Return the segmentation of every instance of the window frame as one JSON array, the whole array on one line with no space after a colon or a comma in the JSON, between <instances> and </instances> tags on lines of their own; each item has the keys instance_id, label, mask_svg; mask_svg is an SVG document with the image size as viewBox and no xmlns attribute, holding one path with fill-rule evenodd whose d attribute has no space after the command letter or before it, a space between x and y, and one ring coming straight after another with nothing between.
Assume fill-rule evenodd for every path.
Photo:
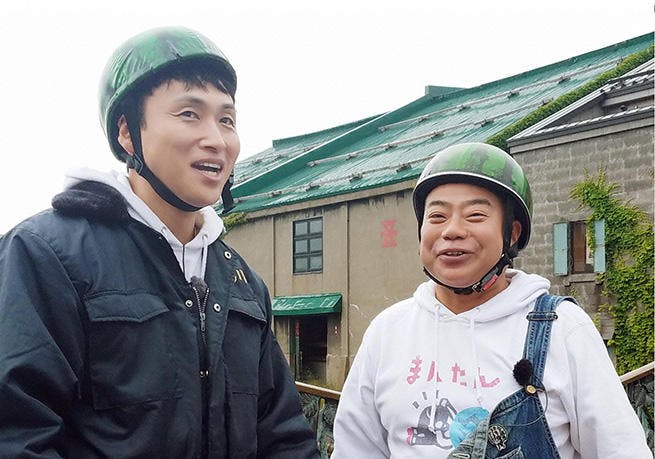
<instances>
[{"instance_id":1,"label":"window frame","mask_svg":"<svg viewBox=\"0 0 655 459\"><path fill-rule=\"evenodd\" d=\"M323 237L324 233L323 220L323 216L292 221L292 274L298 274L319 273L323 271ZM320 231L312 230L312 222L320 222ZM299 232L299 226L306 223L306 231ZM320 260L320 267L314 267L311 264L317 260ZM305 250L298 252L298 246L305 243ZM304 261L304 266L299 267L299 260ZM318 249L316 246L316 241L320 241Z\"/></svg>"}]
</instances>

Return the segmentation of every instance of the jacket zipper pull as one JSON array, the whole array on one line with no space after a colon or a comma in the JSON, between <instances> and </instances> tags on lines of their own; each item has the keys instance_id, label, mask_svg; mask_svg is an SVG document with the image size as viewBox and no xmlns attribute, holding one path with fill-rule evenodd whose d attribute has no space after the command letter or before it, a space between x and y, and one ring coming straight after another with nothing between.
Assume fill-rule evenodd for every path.
<instances>
[{"instance_id":1,"label":"jacket zipper pull","mask_svg":"<svg viewBox=\"0 0 655 459\"><path fill-rule=\"evenodd\" d=\"M205 320L206 318L206 313L202 310L201 309L199 313L200 321L200 328L202 332L205 332L206 328Z\"/></svg>"}]
</instances>

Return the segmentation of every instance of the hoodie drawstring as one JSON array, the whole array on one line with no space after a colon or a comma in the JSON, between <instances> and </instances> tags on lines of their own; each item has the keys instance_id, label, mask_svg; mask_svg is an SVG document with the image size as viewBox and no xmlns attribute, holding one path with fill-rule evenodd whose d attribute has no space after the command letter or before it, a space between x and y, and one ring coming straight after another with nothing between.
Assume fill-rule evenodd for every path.
<instances>
[{"instance_id":1,"label":"hoodie drawstring","mask_svg":"<svg viewBox=\"0 0 655 459\"><path fill-rule=\"evenodd\" d=\"M438 392L438 374L439 352L439 332L440 325L439 321L441 304L437 304L435 314L435 357L434 370L435 392L430 412L430 417L429 421L428 426L429 431L436 435L436 429L435 422L437 406Z\"/></svg>"},{"instance_id":2,"label":"hoodie drawstring","mask_svg":"<svg viewBox=\"0 0 655 459\"><path fill-rule=\"evenodd\" d=\"M200 267L201 271L201 279L204 279L206 270L208 251L208 239L209 237L207 233L203 233L202 236L202 242L201 265Z\"/></svg>"},{"instance_id":3,"label":"hoodie drawstring","mask_svg":"<svg viewBox=\"0 0 655 459\"><path fill-rule=\"evenodd\" d=\"M474 366L473 367L475 372L474 379L474 384L476 391L476 398L478 406L482 407L482 403L483 399L481 388L481 381L480 377L479 364L477 356L477 347L475 341L475 319L469 319L470 328L471 350L473 361Z\"/></svg>"},{"instance_id":4,"label":"hoodie drawstring","mask_svg":"<svg viewBox=\"0 0 655 459\"><path fill-rule=\"evenodd\" d=\"M438 391L439 387L438 378L439 348L440 324L440 312L441 304L437 304L435 315L435 361L434 370L435 392L430 411L428 428L432 433L436 434L437 429L435 425L436 414L438 403ZM483 401L481 377L479 370L479 363L477 353L477 348L475 338L475 319L469 317L467 319L469 323L469 329L471 352L474 374L469 380L475 387L476 400L479 407L483 407Z\"/></svg>"}]
</instances>

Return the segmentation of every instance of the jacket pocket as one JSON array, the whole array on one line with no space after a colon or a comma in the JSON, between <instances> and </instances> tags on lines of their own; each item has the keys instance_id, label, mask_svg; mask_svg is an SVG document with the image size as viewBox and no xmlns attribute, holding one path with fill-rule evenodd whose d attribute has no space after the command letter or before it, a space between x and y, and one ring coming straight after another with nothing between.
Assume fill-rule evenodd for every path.
<instances>
[{"instance_id":1,"label":"jacket pocket","mask_svg":"<svg viewBox=\"0 0 655 459\"><path fill-rule=\"evenodd\" d=\"M236 297L231 297L229 305L229 316L226 328L226 333L223 347L229 376L229 386L232 392L258 395L259 367L263 333L267 324L264 313L256 300L246 300Z\"/></svg>"},{"instance_id":2,"label":"jacket pocket","mask_svg":"<svg viewBox=\"0 0 655 459\"><path fill-rule=\"evenodd\" d=\"M86 299L85 304L89 319L89 373L93 405L97 410L180 397L181 393L176 366L168 342L172 334L170 331L172 316L164 302L157 296L145 293L108 293Z\"/></svg>"}]
</instances>

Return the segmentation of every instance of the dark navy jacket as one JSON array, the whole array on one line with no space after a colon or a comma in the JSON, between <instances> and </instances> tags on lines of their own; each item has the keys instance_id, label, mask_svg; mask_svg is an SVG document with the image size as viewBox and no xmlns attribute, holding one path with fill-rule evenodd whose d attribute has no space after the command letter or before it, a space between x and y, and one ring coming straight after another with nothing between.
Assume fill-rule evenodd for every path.
<instances>
[{"instance_id":1,"label":"dark navy jacket","mask_svg":"<svg viewBox=\"0 0 655 459\"><path fill-rule=\"evenodd\" d=\"M271 330L271 304L265 285L235 251L219 240L209 246L205 279L209 288L206 306L206 333L200 333L199 300L192 286L187 282L168 243L159 233L129 217L123 197L110 187L94 182L84 182L54 198L53 208L24 221L0 239L0 457L146 457L159 458L214 457L254 457L297 458L318 457L315 438L301 412L298 394L285 360ZM201 361L206 360L210 375L201 378Z\"/></svg>"}]
</instances>

